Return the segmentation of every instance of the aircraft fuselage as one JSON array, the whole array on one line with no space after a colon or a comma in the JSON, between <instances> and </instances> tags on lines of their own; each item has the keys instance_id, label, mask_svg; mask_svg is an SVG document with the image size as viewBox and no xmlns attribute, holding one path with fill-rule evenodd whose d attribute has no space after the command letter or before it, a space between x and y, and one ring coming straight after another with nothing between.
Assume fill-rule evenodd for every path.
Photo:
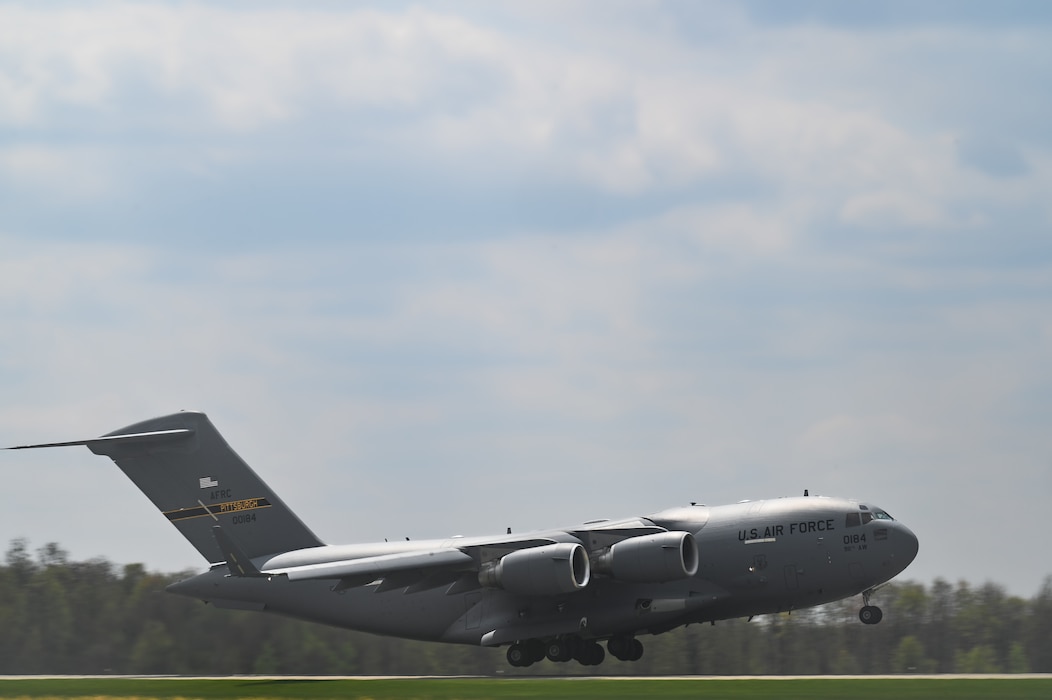
<instances>
[{"instance_id":1,"label":"aircraft fuselage","mask_svg":"<svg viewBox=\"0 0 1052 700\"><path fill-rule=\"evenodd\" d=\"M909 529L877 508L849 500L823 497L795 497L717 506L691 506L663 511L641 519L670 530L691 532L697 544L699 563L697 574L684 580L650 584L628 583L597 575L584 589L559 596L540 597L516 594L496 588L475 587L464 591L450 591L451 586L407 592L408 586L382 590L380 582L334 592L331 581L290 582L279 579L229 577L224 566L170 587L174 592L216 602L217 606L263 609L351 629L423 640L496 645L525 639L574 634L587 639L660 632L682 625L800 609L860 594L895 577L915 558L918 540ZM506 536L318 547L260 561L263 570L399 553L502 543ZM581 542L569 533L596 526L592 524L527 534L532 537ZM882 514L862 524L863 515Z\"/></svg>"}]
</instances>

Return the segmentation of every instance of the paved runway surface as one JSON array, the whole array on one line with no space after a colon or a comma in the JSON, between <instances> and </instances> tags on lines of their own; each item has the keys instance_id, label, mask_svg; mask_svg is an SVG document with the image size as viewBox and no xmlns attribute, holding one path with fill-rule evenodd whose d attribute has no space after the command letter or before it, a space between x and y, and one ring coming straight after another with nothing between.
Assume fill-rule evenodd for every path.
<instances>
[{"instance_id":1,"label":"paved runway surface","mask_svg":"<svg viewBox=\"0 0 1052 700\"><path fill-rule=\"evenodd\" d=\"M136 675L0 675L0 680L95 679L133 679L198 680L283 681L294 680L313 681L340 680L404 680L467 679L471 678L488 679L513 678L520 680L536 679L547 680L562 678L568 681L581 680L626 680L712 680L716 681L735 680L769 680L874 679L931 679L936 680L981 679L1052 679L1052 674L946 674L924 675L856 675L846 676L824 675L800 676L707 676L701 675L675 676L518 676L509 674L490 676L271 676L267 675L223 676Z\"/></svg>"}]
</instances>

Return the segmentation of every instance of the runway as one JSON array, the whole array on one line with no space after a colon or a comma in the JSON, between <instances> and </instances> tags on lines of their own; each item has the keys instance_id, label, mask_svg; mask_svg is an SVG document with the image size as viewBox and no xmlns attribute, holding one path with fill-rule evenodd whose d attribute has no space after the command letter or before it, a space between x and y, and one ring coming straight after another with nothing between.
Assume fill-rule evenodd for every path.
<instances>
[{"instance_id":1,"label":"runway","mask_svg":"<svg viewBox=\"0 0 1052 700\"><path fill-rule=\"evenodd\" d=\"M597 681L605 680L670 681L722 681L745 680L753 681L832 680L894 680L898 679L925 680L1052 680L1052 674L1031 674L920 674L882 675L708 675L648 676L606 675L593 676L525 675L499 674L483 676L450 675L436 676L355 675L351 676L263 675L222 675L204 676L182 675L0 675L0 682L7 680L103 680L107 679L162 680L200 680L263 681L359 681L382 680L498 680L503 678L519 680L536 680Z\"/></svg>"}]
</instances>

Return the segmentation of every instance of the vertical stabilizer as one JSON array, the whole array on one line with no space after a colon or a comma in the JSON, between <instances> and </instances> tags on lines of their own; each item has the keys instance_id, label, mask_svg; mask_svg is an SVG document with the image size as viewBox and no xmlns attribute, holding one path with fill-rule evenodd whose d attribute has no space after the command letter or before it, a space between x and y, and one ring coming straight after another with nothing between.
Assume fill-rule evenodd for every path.
<instances>
[{"instance_id":1,"label":"vertical stabilizer","mask_svg":"<svg viewBox=\"0 0 1052 700\"><path fill-rule=\"evenodd\" d=\"M186 411L141 422L93 439L24 447L43 447L85 444L93 453L110 457L209 562L225 561L224 556L212 529L218 525L236 541L242 554L250 558L320 545L320 541L305 525L229 446L204 413Z\"/></svg>"}]
</instances>

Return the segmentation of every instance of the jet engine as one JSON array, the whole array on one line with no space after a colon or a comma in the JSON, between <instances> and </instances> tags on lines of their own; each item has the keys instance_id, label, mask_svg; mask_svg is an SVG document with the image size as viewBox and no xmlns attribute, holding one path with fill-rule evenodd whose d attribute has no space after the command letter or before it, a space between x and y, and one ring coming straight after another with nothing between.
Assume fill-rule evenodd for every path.
<instances>
[{"instance_id":1,"label":"jet engine","mask_svg":"<svg viewBox=\"0 0 1052 700\"><path fill-rule=\"evenodd\" d=\"M498 587L522 595L550 595L574 592L585 587L590 579L590 566L587 554L582 544L560 543L519 550L506 555L494 563L485 566L480 570L478 578L481 585L489 587Z\"/></svg>"},{"instance_id":2,"label":"jet engine","mask_svg":"<svg viewBox=\"0 0 1052 700\"><path fill-rule=\"evenodd\" d=\"M682 531L672 531L651 535L645 535L629 538L616 543L594 560L593 564L596 572L606 574L616 579L636 583L659 583L691 577L697 572L699 563L698 549L693 534Z\"/></svg>"}]
</instances>

